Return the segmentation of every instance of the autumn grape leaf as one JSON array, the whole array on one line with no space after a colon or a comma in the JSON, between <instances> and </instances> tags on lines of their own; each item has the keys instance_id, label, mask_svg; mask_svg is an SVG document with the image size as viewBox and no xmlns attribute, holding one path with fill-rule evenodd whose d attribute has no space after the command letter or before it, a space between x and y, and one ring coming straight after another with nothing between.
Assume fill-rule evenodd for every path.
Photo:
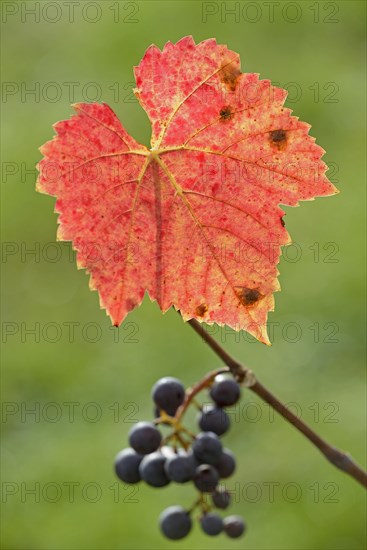
<instances>
[{"instance_id":1,"label":"autumn grape leaf","mask_svg":"<svg viewBox=\"0 0 367 550\"><path fill-rule=\"evenodd\" d=\"M135 67L136 88L135 95L149 117L152 127L151 149L139 144L127 133L114 113L106 104L75 104L75 116L54 125L57 135L40 149L44 157L39 164L38 190L57 197L55 209L59 214L58 240L72 240L77 253L77 266L90 272L90 287L99 291L101 307L105 308L116 326L122 322L128 313L142 302L145 292L158 303L163 313L174 305L186 321L190 318L246 330L264 343L269 343L266 330L267 313L274 309L274 292L279 290L277 265L282 246L291 243L279 204L294 206L300 201L337 192L325 175L327 168L321 158L324 152L308 134L310 126L291 115L291 110L283 107L287 91L271 86L270 80L260 80L257 74L241 73L239 56L211 38L195 45L192 37L186 37L175 44L168 42L161 52L154 44L148 48L139 66Z\"/></svg>"}]
</instances>

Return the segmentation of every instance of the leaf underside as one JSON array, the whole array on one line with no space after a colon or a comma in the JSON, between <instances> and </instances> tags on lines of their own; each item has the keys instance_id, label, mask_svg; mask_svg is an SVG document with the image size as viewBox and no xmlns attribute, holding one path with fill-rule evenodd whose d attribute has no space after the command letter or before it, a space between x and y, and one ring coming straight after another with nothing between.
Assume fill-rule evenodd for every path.
<instances>
[{"instance_id":1,"label":"leaf underside","mask_svg":"<svg viewBox=\"0 0 367 550\"><path fill-rule=\"evenodd\" d=\"M105 104L75 104L75 115L54 125L57 135L40 149L44 157L39 164L38 190L57 197L55 209L59 214L58 240L71 240L77 252L77 265L90 273L90 287L99 291L101 307L105 308L116 326L122 322L128 313L140 304L146 291L165 313L172 305L181 312L183 318L227 325L237 330L245 329L262 342L269 344L266 328L267 313L275 308L273 293L279 289L277 266L282 246L290 242L279 204L295 206L301 201L337 192L324 173L328 169L321 158L325 151L308 134L310 126L291 115L291 110L283 107L287 92L253 74L241 73L239 56L211 38L196 45L191 37L185 37L176 44L167 43L161 52L155 45L149 47L135 72L136 84L135 95L147 113L152 125L151 149L139 144L126 131L112 110Z\"/></svg>"}]
</instances>

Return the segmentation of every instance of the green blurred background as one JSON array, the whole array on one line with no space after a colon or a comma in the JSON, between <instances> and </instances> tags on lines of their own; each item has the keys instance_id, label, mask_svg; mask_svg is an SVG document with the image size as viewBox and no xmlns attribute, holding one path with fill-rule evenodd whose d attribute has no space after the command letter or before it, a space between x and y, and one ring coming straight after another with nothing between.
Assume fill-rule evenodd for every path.
<instances>
[{"instance_id":1,"label":"green blurred background","mask_svg":"<svg viewBox=\"0 0 367 550\"><path fill-rule=\"evenodd\" d=\"M330 178L342 191L340 195L287 209L287 227L297 245L288 251L280 265L282 292L276 295L276 310L270 317L273 346L269 349L243 334L210 328L227 349L255 370L261 380L310 422L321 435L363 463L365 454L364 291L364 182L361 174L365 165L364 2L236 2L163 1L105 2L74 2L74 13L67 2L2 2L2 133L3 296L2 547L8 549L136 549L171 548L173 544L163 539L156 525L158 513L169 504L191 505L194 489L172 485L160 491L139 485L137 492L116 483L112 469L114 454L124 446L132 421L151 418L150 388L161 375L175 375L189 385L220 363L174 311L162 316L157 306L146 299L116 333L99 307L97 294L89 292L86 274L77 270L69 242L54 246L56 223L54 199L34 192L34 166L40 158L38 147L53 136L52 124L71 115L70 102L102 100L109 103L135 138L149 144L148 118L131 95L133 65L137 65L151 42L161 46L191 33L197 41L213 37L241 54L243 71L259 73L290 90L288 104L298 117L313 124L311 133L326 150L325 161L331 165ZM238 456L238 471L227 485L235 494L231 513L243 514L249 526L247 536L237 541L205 537L197 526L188 539L173 545L179 548L315 549L356 550L365 548L365 493L355 481L336 470L299 434L246 390L240 407L231 413L234 427L224 441Z\"/></svg>"}]
</instances>

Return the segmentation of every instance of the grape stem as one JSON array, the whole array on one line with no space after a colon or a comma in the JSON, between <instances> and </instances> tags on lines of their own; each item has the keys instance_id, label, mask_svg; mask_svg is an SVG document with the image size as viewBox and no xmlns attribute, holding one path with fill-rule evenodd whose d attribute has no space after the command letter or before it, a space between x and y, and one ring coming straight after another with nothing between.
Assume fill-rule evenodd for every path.
<instances>
[{"instance_id":1,"label":"grape stem","mask_svg":"<svg viewBox=\"0 0 367 550\"><path fill-rule=\"evenodd\" d=\"M229 372L243 385L259 396L261 399L267 403L317 447L326 458L330 462L339 469L353 477L358 482L363 486L367 488L367 473L354 461L350 455L330 445L311 428L295 415L281 401L259 382L253 372L249 369L245 367L225 351L217 341L212 338L198 321L192 319L187 322L194 330L209 346L219 358L223 361L227 368L217 370L209 373L187 393L185 400L176 413L176 418L179 420L195 396L203 389L211 384L217 374L225 372Z\"/></svg>"},{"instance_id":2,"label":"grape stem","mask_svg":"<svg viewBox=\"0 0 367 550\"><path fill-rule=\"evenodd\" d=\"M210 372L201 380L186 392L185 398L181 406L177 410L175 416L175 423L180 424L182 418L189 405L193 402L196 395L206 388L211 386L216 376L220 374L225 373L231 372L229 365L228 367L221 368Z\"/></svg>"}]
</instances>

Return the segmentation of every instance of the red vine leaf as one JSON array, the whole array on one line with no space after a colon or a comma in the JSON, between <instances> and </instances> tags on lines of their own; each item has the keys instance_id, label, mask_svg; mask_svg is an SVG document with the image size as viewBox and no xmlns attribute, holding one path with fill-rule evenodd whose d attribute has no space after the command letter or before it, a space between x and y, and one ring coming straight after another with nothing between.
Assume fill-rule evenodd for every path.
<instances>
[{"instance_id":1,"label":"red vine leaf","mask_svg":"<svg viewBox=\"0 0 367 550\"><path fill-rule=\"evenodd\" d=\"M56 211L60 213L58 239L72 241L77 253L78 267L87 269L91 276L90 287L98 290L102 307L106 308L114 324L119 325L130 311L140 304L146 291L165 313L172 305L180 310L185 321L191 318L246 330L265 343L269 343L266 331L267 312L274 309L273 293L279 289L277 265L282 245L291 242L282 218L284 213L278 204L297 206L298 201L335 193L336 189L325 176L326 165L320 160L324 152L308 134L310 126L291 116L291 111L283 106L287 93L254 74L241 73L238 55L211 39L196 45L191 37L185 37L176 44L167 43L161 52L155 45L149 47L135 73L137 86L135 94L152 123L151 149L139 144L125 131L117 117L106 104L75 104L76 115L55 125L57 136L41 148L44 158L39 164L38 191L57 196Z\"/></svg>"}]
</instances>

